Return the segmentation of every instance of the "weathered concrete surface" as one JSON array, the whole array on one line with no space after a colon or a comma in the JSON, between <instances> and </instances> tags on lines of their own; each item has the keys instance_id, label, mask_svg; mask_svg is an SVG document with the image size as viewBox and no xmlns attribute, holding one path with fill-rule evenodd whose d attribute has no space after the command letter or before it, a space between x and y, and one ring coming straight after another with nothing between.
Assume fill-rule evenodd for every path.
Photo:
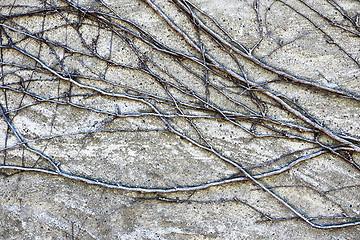
<instances>
[{"instance_id":1,"label":"weathered concrete surface","mask_svg":"<svg viewBox=\"0 0 360 240\"><path fill-rule=\"evenodd\" d=\"M50 175L30 172L21 172L10 176L0 175L0 239L357 239L360 235L360 228L356 226L332 230L314 229L300 219L280 221L278 219L295 217L291 212L255 184L247 181L231 183L196 191L161 194L116 190ZM58 104L39 104L18 112L12 122L25 139L36 139L48 136L83 131L82 134L67 135L44 141L29 142L29 146L42 151L59 163L64 172L128 186L151 188L167 188L196 185L226 178L239 173L237 169L222 161L216 156L195 146L183 138L166 131L161 118L120 118L108 123L109 116ZM359 66L355 63L360 54L360 37L353 37L329 25L298 1L287 1L290 5L310 18L337 42L339 46L330 43L326 36L305 19L281 2L259 0L259 17L268 24L263 26L263 40L253 54L272 66L303 78L360 95ZM359 170L339 158L328 153L299 164L282 174L262 179L262 183L270 187L278 186L274 191L309 217L360 215ZM279 138L256 138L226 122L215 119L199 119L194 122L207 140L222 154L249 168L291 152L310 147L314 144ZM311 88L282 82L273 82L266 86L293 99L329 129L358 137L360 133L360 102L321 92ZM201 9L213 16L235 39L250 48L259 40L260 32L253 1L223 0L192 1ZM96 76L103 72L107 80L166 98L167 92L148 75L107 65L97 58L65 57L62 64L73 74ZM194 50L142 1L116 1L105 1L120 16L132 20L171 48L195 56ZM112 97L96 96L73 99L74 103L104 110L125 113L145 113L152 111L142 103ZM100 55L107 55L112 48L111 60L135 66L139 64L136 56L126 44L104 30L97 41L97 50ZM147 53L153 60L204 96L204 85L169 58L134 40L141 50ZM50 169L49 163L39 160L39 156L22 149L11 149L6 152L6 160L3 165L31 166L36 163L39 168ZM69 91L70 84L65 81L38 81L30 84L28 89L45 97L56 96ZM60 72L56 57L45 45L40 48L36 40L26 40L17 45ZM60 42L79 51L87 51L70 27L47 31L42 37ZM156 1L159 7L187 32L192 39L197 39L196 31L170 1ZM31 97L7 90L1 92L0 104L11 110L35 102ZM240 58L240 62L249 79L262 83L279 78L275 74L267 72L254 64ZM224 65L238 72L236 63L204 34L202 40L208 52ZM35 65L34 61L13 50L2 49L2 62ZM230 111L246 112L211 88L211 102ZM335 21L342 21L340 14L331 4L321 1L308 2ZM171 120L175 128L201 141L187 120L175 118ZM17 143L16 137L10 133L5 141L7 126L5 121L0 121L0 149ZM34 32L41 30L42 15L16 20ZM268 116L300 123L292 115L269 104ZM360 3L355 1L340 1L341 6L353 17L360 12ZM106 90L124 92L124 88L111 86L103 82L78 79L83 82ZM85 135L94 128L101 129L105 127L112 129L157 129L157 131L137 131L103 132ZM89 46L97 33L97 29L89 25L80 29ZM51 78L45 74L30 70L19 73L24 79ZM45 29L63 24L61 17L55 16L44 20ZM90 9L102 9L98 1L73 1ZM237 92L236 100L254 109L257 105ZM173 95L187 103L199 104L174 89ZM3 7L0 14L24 11L24 8ZM16 76L8 74L2 84L20 81ZM176 114L175 110L159 103L159 110ZM85 93L81 87L72 86L72 93ZM1 70L4 74L12 71L13 67L4 65ZM213 81L221 86L232 83L228 81L221 85L221 78L213 77ZM28 0L20 4L38 6L42 4ZM354 162L360 163L359 155L351 151ZM252 174L269 170L265 167L253 170ZM165 202L164 198L185 200L178 202ZM269 222L260 212L278 220ZM60 49L57 53L62 59L67 53ZM190 64L195 70L202 74L202 68ZM154 68L152 70L165 78L165 74ZM332 142L321 135L324 144ZM337 188L351 186L340 191L332 191ZM271 166L280 167L286 160ZM15 40L22 35L12 33ZM1 1L5 5L14 1ZM10 175L14 171L3 171ZM7 41L2 34L3 44ZM249 129L251 124L243 123Z\"/></svg>"}]
</instances>

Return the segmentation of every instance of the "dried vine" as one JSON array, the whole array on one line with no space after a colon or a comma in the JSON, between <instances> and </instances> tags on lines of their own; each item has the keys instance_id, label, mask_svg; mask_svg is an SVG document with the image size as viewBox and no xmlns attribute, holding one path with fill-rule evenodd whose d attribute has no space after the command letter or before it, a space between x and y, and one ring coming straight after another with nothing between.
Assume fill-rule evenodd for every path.
<instances>
[{"instance_id":1,"label":"dried vine","mask_svg":"<svg viewBox=\"0 0 360 240\"><path fill-rule=\"evenodd\" d=\"M328 29L339 31L345 36L358 39L360 35L359 14L352 15L338 2L331 0L327 1L328 7L341 16L341 20L334 19L304 0L263 2L255 0L251 6L258 25L257 40L251 44L241 42L233 36L212 17L188 0L178 0L156 3L150 0L141 1L141 6L168 29L173 41L178 38L177 45L150 32L143 26L128 18L123 17L118 9L101 0L81 4L71 0L53 1L43 0L29 5L1 3L0 26L1 95L0 104L3 137L0 151L4 157L0 167L3 174L7 176L21 172L35 172L53 175L110 188L147 193L167 193L198 190L234 182L250 181L292 212L296 217L276 219L258 210L249 204L236 198L225 200L181 200L163 196L143 198L139 200L157 200L171 202L195 202L199 203L234 202L245 204L261 214L267 221L301 219L314 228L328 229L359 225L359 216L343 209L343 216L307 216L304 209L300 209L275 190L279 188L301 187L307 188L341 208L338 203L327 196L330 192L359 187L356 183L322 191L310 186L271 186L271 176L284 174L304 162L325 156L330 156L349 165L359 179L360 165L352 156L360 153L360 140L358 131L341 131L328 126L292 96L292 92L280 91L286 86L311 90L314 95L327 96L359 107L360 98L357 84L347 89L346 84L327 84L322 81L298 76L269 63L267 59L283 49L315 32L320 35L348 61L356 66L353 80L357 78L359 63L355 53ZM80 163L86 166L86 158L81 160L81 151L87 146L87 140L95 136L122 136L127 133L148 134L153 132L180 138L237 170L235 174L203 183L160 187L132 186L104 178L98 171L82 172L75 167ZM230 156L214 138L206 126L223 123L234 132L254 141L262 139L279 140L300 144L298 149L289 151L266 161L253 159L253 164L244 164L241 159ZM268 22L271 11L279 6L284 7L310 26L307 31L284 42L273 35ZM56 144L57 139L73 139L77 136L80 144L76 154L67 158L62 152L48 154L49 146ZM77 120L67 119L70 123L67 128L56 125L56 121L66 113L68 118L78 111L85 117L96 116L100 120L78 127L71 127ZM37 135L28 134L29 129L22 123L28 114L45 115L44 129L33 130ZM264 42L270 40L277 43L277 47L261 54ZM176 9L181 18L180 22L165 11L170 8ZM250 75L253 68L265 75L264 80ZM328 220L325 224L319 220Z\"/></svg>"}]
</instances>

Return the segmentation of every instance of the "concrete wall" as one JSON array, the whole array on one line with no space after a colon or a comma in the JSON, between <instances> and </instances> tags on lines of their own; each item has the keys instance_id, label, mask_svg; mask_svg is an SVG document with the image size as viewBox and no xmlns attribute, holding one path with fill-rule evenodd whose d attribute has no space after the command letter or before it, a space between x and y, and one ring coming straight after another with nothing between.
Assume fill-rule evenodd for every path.
<instances>
[{"instance_id":1,"label":"concrete wall","mask_svg":"<svg viewBox=\"0 0 360 240\"><path fill-rule=\"evenodd\" d=\"M0 239L355 239L359 237L360 131L360 85L359 81L360 31L359 19L360 5L359 1L285 1L249 0L143 1L91 1L5 1L0 2L1 119L0 124Z\"/></svg>"}]
</instances>

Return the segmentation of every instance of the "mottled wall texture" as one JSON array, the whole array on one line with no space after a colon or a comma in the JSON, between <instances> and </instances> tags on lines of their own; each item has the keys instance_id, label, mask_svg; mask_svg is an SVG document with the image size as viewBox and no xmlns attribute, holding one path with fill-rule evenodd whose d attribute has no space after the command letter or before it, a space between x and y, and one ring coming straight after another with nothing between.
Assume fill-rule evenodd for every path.
<instances>
[{"instance_id":1,"label":"mottled wall texture","mask_svg":"<svg viewBox=\"0 0 360 240\"><path fill-rule=\"evenodd\" d=\"M0 239L230 239L360 239L360 2L355 0L78 0L1 0L0 8Z\"/></svg>"}]
</instances>

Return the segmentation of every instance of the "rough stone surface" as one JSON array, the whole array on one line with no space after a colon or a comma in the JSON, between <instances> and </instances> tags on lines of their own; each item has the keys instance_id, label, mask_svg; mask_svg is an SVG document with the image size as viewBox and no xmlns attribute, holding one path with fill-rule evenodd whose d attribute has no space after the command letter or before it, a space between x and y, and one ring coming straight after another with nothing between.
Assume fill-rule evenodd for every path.
<instances>
[{"instance_id":1,"label":"rough stone surface","mask_svg":"<svg viewBox=\"0 0 360 240\"><path fill-rule=\"evenodd\" d=\"M222 155L240 164L253 175L274 170L290 163L291 159L284 156L292 152L296 158L310 153L296 151L314 147L314 143L285 138L256 138L231 122L222 120L219 114L207 113L218 118L170 118L171 124L180 136L169 131L159 116L133 117L119 117L123 114L155 114L152 108L142 102L120 97L99 95L66 98L66 94L92 94L96 92L70 83L49 72L23 68L5 63L41 67L39 63L18 51L3 47L1 51L1 81L0 104L29 147L39 150L59 164L64 173L112 184L132 187L169 189L178 187L198 185L244 175L236 167L223 161L215 154L200 148L180 134L206 145L205 139ZM183 191L171 193L143 193L136 191L115 189L44 173L1 169L0 179L0 239L344 239L357 239L360 235L360 226L326 230L311 227L252 181L237 181L194 191ZM206 99L206 84L184 69L171 56L159 52L128 34L123 34L124 39L106 29L100 29L83 11L75 14L17 17L13 21L0 19L2 46L8 44L4 31L12 38L18 48L36 57L53 69L79 82L111 93L132 94L130 88L169 99L168 89L174 98L189 105L202 106L201 110L185 109L184 114L207 114L201 102L170 86L180 84L166 74L172 74L186 86L190 86L202 99ZM334 2L342 8L336 9L333 1L308 1L194 0L194 4L214 18L237 41L249 49L258 42L262 33L263 39L252 54L267 64L303 79L360 96L359 69L360 44L359 36L334 27L309 8L305 3L337 22L352 23L341 15L341 11L351 16L354 23L359 25L360 2L352 0ZM360 216L360 171L355 166L360 163L360 152L343 150L340 156L326 153L298 164L280 174L258 180L308 218ZM347 135L357 139L351 141L359 146L360 128L360 100L354 100L304 85L291 83L232 52L237 58L247 78L301 105L312 119L340 136ZM18 1L12 8L13 1L0 1L2 15L27 12L40 6L69 6L68 2L89 10L106 11L101 2L106 3L118 16L133 21L159 41L174 50L203 60L199 54L157 14L143 1L126 0L116 1L47 1ZM73 28L79 21L83 24L78 30L89 46L95 46L98 54L116 62L138 67L142 64L126 41L127 37L154 62L147 63L150 70L167 80L167 84L161 84L146 73L110 65L98 58L72 54L57 46L52 48L34 38L22 39L27 30L32 33L47 29L40 37L60 43L78 51L90 54ZM1 166L23 166L49 170L54 170L50 163L22 146L5 121L0 120ZM227 96L252 109L258 109L259 105L254 99L242 97L245 91L230 81L208 72L211 83L222 89L230 89L226 96L213 88L208 88L209 102L225 111L249 114L242 107L228 100ZM187 17L170 1L154 1L160 8L197 43L199 36ZM232 57L207 35L203 33L199 35L207 52L224 66L240 74L239 67ZM268 97L259 93L259 97L267 104L267 116L311 128L307 124L277 105ZM27 90L45 98L64 96L60 103L41 102L13 89L20 89L22 80ZM157 102L156 107L165 114L180 114L174 106ZM335 147L344 145L320 133L319 138L322 144ZM188 60L182 62L200 75L205 75L204 68ZM333 224L344 222L336 219L314 219L316 223ZM69 102L103 111L90 111L70 106ZM254 127L259 134L270 133L257 122ZM201 16L204 22L224 36L208 18ZM301 137L315 139L313 132L296 133ZM74 23L70 26L56 28L64 23L64 17ZM280 160L261 167L256 166L282 156ZM253 130L251 123L244 121L242 127ZM348 156L356 165L345 161L341 156ZM114 119L104 111L119 114ZM155 67L155 63L164 68L164 73ZM5 26L10 26L23 32L12 31ZM360 33L359 29L349 26L350 30ZM101 77L116 84L97 80ZM32 105L18 111L12 111L26 105ZM83 74L94 79L83 79ZM259 27L258 17L264 25ZM344 221L357 221L355 217ZM266 216L276 219L271 222ZM255 9L258 2L258 16Z\"/></svg>"}]
</instances>

